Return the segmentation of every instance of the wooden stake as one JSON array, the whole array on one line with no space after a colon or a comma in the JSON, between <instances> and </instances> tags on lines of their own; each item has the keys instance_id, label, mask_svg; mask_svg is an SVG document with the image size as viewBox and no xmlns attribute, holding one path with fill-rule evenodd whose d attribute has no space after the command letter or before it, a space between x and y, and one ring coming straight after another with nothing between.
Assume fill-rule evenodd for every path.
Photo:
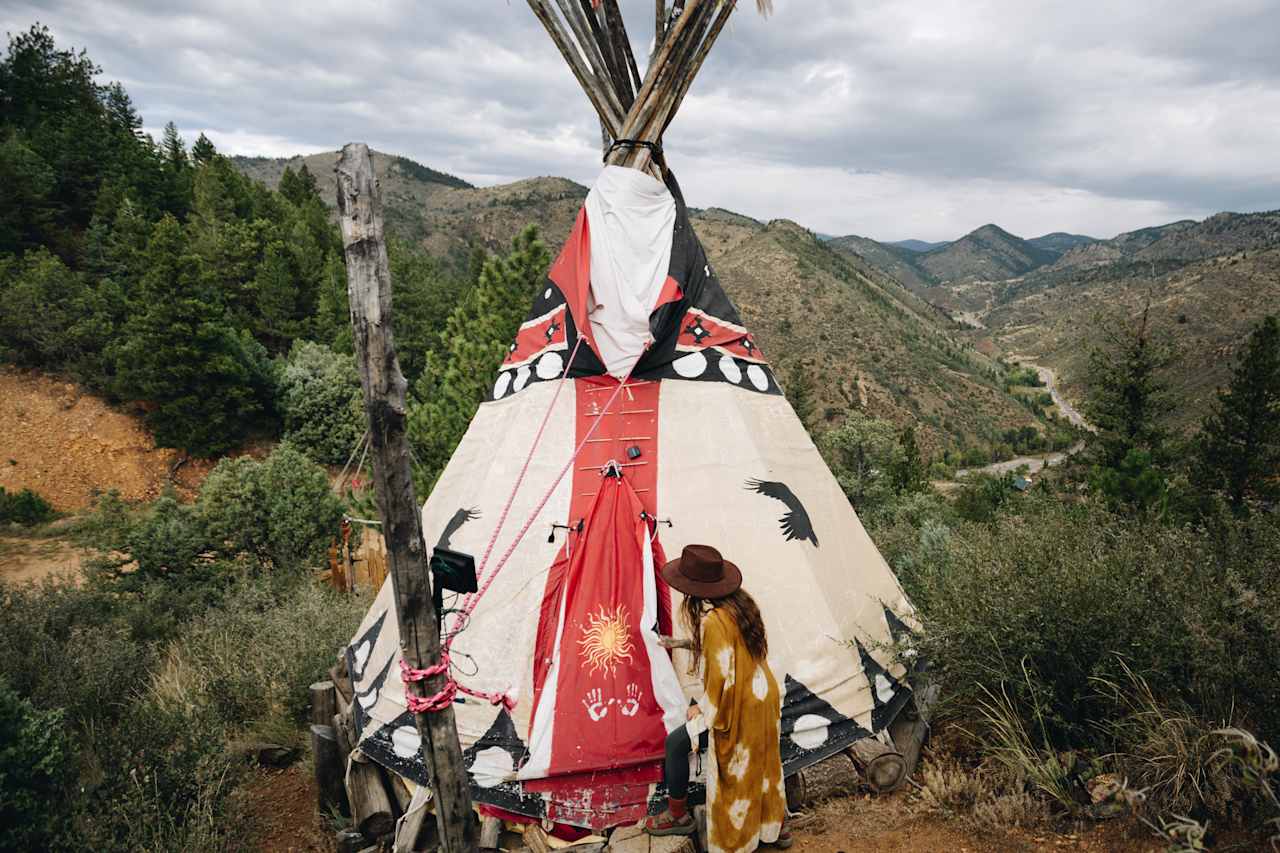
<instances>
[{"instance_id":1,"label":"wooden stake","mask_svg":"<svg viewBox=\"0 0 1280 853\"><path fill-rule=\"evenodd\" d=\"M668 115L666 117L659 137L665 134L667 128L678 112L684 98L702 66L709 52L726 24L729 17L735 9L737 0L728 0L703 40L694 59L693 63L680 80L677 93Z\"/></svg>"},{"instance_id":2,"label":"wooden stake","mask_svg":"<svg viewBox=\"0 0 1280 853\"><path fill-rule=\"evenodd\" d=\"M604 96L611 109L621 118L625 113L613 84L609 69L600 50L600 46L592 35L590 26L575 0L555 0L561 12L580 48L580 53L586 56L599 90Z\"/></svg>"},{"instance_id":3,"label":"wooden stake","mask_svg":"<svg viewBox=\"0 0 1280 853\"><path fill-rule=\"evenodd\" d=\"M607 98L588 68L584 64L576 48L560 26L546 0L527 0L531 9L538 18L557 47L612 136L617 138L618 131L622 124L623 117L614 113Z\"/></svg>"},{"instance_id":4,"label":"wooden stake","mask_svg":"<svg viewBox=\"0 0 1280 853\"><path fill-rule=\"evenodd\" d=\"M405 434L407 384L396 358L392 325L392 293L383 226L382 206L368 147L360 142L344 146L337 168L337 201L347 269L351 320L372 449L374 482L390 567L403 659L412 668L421 669L440 661L440 634L432 604L431 588L418 504L411 477L409 447ZM421 742L420 753L427 767L434 792L441 844L445 853L477 850L477 838L468 782L451 705L435 713L414 715ZM422 697L437 693L447 684L444 674L408 686L411 692Z\"/></svg>"}]
</instances>

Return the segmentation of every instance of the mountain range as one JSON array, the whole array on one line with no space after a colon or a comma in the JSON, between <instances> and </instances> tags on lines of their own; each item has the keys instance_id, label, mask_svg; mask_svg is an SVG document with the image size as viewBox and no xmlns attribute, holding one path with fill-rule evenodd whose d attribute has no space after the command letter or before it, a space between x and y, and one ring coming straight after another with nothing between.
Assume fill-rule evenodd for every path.
<instances>
[{"instance_id":1,"label":"mountain range","mask_svg":"<svg viewBox=\"0 0 1280 853\"><path fill-rule=\"evenodd\" d=\"M1131 317L1150 301L1152 317L1185 354L1171 381L1179 402L1175 422L1188 427L1204 415L1214 388L1226 381L1236 346L1265 313L1280 313L1280 213L1220 213L1201 221L1183 220L1100 239L1060 231L1025 240L991 223L945 244L912 240L884 243L854 234L829 238L786 220L763 222L719 208L691 209L693 224L724 284L774 364L784 386L806 388L819 422L838 418L846 408L859 408L899 424L918 423L930 448L991 445L1003 429L1038 422L1026 407L1002 388L1000 355L1018 356L1055 369L1069 395L1081 396L1092 330L1104 315ZM374 153L390 232L420 245L446 263L464 264L472 245L501 252L527 223L537 224L546 243L556 248L568 234L588 188L563 178L541 177L483 188L402 157ZM334 152L282 160L236 158L240 170L273 185L288 166L308 165L330 204L334 196L330 176L338 155Z\"/></svg>"},{"instance_id":2,"label":"mountain range","mask_svg":"<svg viewBox=\"0 0 1280 853\"><path fill-rule=\"evenodd\" d=\"M874 264L836 248L798 224L785 220L763 222L718 208L691 209L691 220L719 277L790 395L811 410L811 426L835 422L849 409L858 409L901 425L918 424L921 442L932 451L991 446L1003 430L1039 423L1028 408L1002 388L1002 366L968 337L967 330ZM447 262L464 262L475 244L494 252L506 250L515 234L532 222L554 251L567 236L588 189L564 178L540 177L492 187L473 187L450 176L391 155L374 152L373 161L383 195L387 228L397 237L417 243ZM274 186L286 166L296 169L305 164L318 181L327 201L333 202L332 173L336 152L282 160L237 158L236 165L247 174Z\"/></svg>"}]
</instances>

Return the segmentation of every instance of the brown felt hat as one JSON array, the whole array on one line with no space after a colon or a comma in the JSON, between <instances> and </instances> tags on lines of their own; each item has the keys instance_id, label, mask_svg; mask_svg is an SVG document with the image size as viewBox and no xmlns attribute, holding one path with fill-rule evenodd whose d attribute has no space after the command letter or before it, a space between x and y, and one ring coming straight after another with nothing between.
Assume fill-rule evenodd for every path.
<instances>
[{"instance_id":1,"label":"brown felt hat","mask_svg":"<svg viewBox=\"0 0 1280 853\"><path fill-rule=\"evenodd\" d=\"M665 564L661 570L662 576L668 585L687 595L707 599L717 599L731 594L742 585L742 573L736 565L724 559L718 550L710 546L693 544L685 547L680 557Z\"/></svg>"}]
</instances>

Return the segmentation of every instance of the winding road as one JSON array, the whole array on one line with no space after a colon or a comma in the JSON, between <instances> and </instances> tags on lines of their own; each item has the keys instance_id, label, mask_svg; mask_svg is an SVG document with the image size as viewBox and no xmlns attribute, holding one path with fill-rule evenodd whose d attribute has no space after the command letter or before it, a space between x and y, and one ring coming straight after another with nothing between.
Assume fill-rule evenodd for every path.
<instances>
[{"instance_id":1,"label":"winding road","mask_svg":"<svg viewBox=\"0 0 1280 853\"><path fill-rule=\"evenodd\" d=\"M1066 450L1035 456L1022 456L978 468L957 470L955 477L958 479L974 473L984 473L998 476L1015 471L1025 465L1029 473L1034 474L1046 468L1060 464L1083 449L1086 444L1080 440ZM1035 369L1062 415L1074 426L1092 432L1096 430L1073 405L1062 396L1057 386L1055 371L1049 368L1018 359L1013 359L1017 364Z\"/></svg>"}]
</instances>

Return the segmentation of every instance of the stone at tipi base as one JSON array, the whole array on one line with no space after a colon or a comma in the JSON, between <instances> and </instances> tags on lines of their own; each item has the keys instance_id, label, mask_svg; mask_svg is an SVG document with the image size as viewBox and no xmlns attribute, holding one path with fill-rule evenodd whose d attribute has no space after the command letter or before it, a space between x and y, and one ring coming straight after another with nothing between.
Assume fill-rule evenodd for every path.
<instances>
[{"instance_id":1,"label":"stone at tipi base","mask_svg":"<svg viewBox=\"0 0 1280 853\"><path fill-rule=\"evenodd\" d=\"M611 836L606 850L615 853L697 853L698 849L694 836L652 836L644 832L640 825L617 828Z\"/></svg>"}]
</instances>

